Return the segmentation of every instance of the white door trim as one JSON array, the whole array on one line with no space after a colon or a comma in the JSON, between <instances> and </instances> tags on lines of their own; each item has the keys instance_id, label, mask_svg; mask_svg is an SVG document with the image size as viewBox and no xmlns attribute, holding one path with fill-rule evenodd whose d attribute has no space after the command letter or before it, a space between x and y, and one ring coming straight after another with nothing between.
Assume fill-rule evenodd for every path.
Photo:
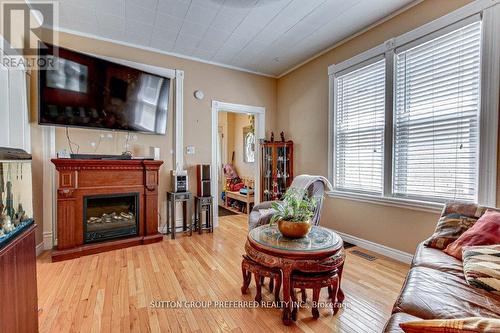
<instances>
[{"instance_id":1,"label":"white door trim","mask_svg":"<svg viewBox=\"0 0 500 333\"><path fill-rule=\"evenodd\" d=\"M217 143L218 127L218 112L228 112L252 114L255 115L256 121L255 129L256 137L256 157L255 170L254 174L256 174L254 196L256 205L260 200L260 151L257 147L259 140L265 138L265 108L263 107L229 103L213 100L212 101L212 112L211 116L212 120L211 135L212 154L211 163L211 180L211 191L214 197L213 221L214 227L218 227L218 207L219 203L218 188L217 152L218 147Z\"/></svg>"}]
</instances>

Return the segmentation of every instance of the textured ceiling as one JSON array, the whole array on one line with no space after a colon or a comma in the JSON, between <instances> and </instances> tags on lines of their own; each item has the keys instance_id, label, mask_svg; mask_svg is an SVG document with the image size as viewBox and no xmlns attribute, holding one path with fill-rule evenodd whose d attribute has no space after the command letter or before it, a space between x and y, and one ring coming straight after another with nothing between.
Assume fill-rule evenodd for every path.
<instances>
[{"instance_id":1,"label":"textured ceiling","mask_svg":"<svg viewBox=\"0 0 500 333\"><path fill-rule=\"evenodd\" d=\"M275 76L276 77L339 41L355 33L413 2L413 0L60 0L60 29L77 33L83 33L127 43L142 47L148 47L172 54L193 58Z\"/></svg>"}]
</instances>

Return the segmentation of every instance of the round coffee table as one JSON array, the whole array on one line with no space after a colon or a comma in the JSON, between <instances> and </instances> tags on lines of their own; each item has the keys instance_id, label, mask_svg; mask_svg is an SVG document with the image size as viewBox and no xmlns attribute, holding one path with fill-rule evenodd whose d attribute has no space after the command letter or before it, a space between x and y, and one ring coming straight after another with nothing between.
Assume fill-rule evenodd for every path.
<instances>
[{"instance_id":1,"label":"round coffee table","mask_svg":"<svg viewBox=\"0 0 500 333\"><path fill-rule=\"evenodd\" d=\"M279 268L282 273L283 299L283 313L282 320L285 325L290 325L292 321L291 315L290 288L290 278L293 271L310 272L312 273L327 272L337 268L339 276L339 289L336 301L341 303L344 299L344 294L340 286L345 255L343 247L343 241L336 233L329 229L318 226L313 226L310 232L306 237L299 239L290 239L285 237L281 234L276 226L265 225L252 229L248 234L245 249L246 253L251 259L264 266L274 268Z\"/></svg>"}]
</instances>

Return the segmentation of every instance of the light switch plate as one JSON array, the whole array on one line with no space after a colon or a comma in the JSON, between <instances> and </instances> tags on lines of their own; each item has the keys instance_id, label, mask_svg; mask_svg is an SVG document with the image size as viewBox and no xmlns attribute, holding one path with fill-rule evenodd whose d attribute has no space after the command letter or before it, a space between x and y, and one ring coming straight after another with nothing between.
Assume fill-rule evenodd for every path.
<instances>
[{"instance_id":1,"label":"light switch plate","mask_svg":"<svg viewBox=\"0 0 500 333\"><path fill-rule=\"evenodd\" d=\"M195 146L193 145L189 145L187 146L186 147L186 154L192 155L195 154Z\"/></svg>"}]
</instances>

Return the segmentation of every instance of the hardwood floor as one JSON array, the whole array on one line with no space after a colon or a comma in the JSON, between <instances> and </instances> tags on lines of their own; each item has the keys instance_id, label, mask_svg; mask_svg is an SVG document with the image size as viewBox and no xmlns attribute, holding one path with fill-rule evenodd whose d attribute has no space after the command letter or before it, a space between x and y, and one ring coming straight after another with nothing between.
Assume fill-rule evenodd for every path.
<instances>
[{"instance_id":1,"label":"hardwood floor","mask_svg":"<svg viewBox=\"0 0 500 333\"><path fill-rule=\"evenodd\" d=\"M150 307L151 301L239 301L243 300L252 301L255 294L255 285L253 280L247 295L241 295L240 289L242 281L240 265L247 231L245 214L220 218L220 227L211 234L187 236L154 244L123 249L51 264L49 251L43 254L37 260L40 332L217 332L221 331L246 332L380 332L389 316L394 301L402 285L408 266L393 260L377 255L377 260L371 262L349 253L357 247L348 249L342 284L346 295L346 307L333 317L330 309L320 309L320 319L313 320L310 309L300 309L297 321L291 327L282 326L280 309L270 308L247 308L171 309ZM272 301L273 297L265 287L263 291L264 300ZM320 295L326 301L326 290Z\"/></svg>"}]
</instances>

